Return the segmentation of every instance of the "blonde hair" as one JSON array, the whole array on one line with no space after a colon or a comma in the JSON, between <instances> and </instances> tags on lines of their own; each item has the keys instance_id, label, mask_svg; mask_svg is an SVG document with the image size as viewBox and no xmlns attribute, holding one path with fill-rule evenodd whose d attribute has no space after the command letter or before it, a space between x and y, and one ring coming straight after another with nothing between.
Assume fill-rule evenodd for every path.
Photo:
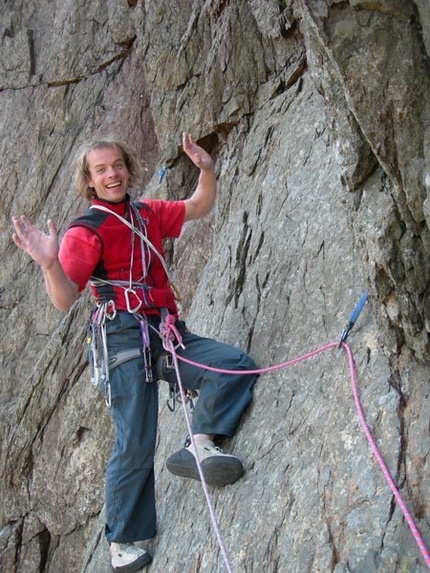
<instances>
[{"instance_id":1,"label":"blonde hair","mask_svg":"<svg viewBox=\"0 0 430 573\"><path fill-rule=\"evenodd\" d=\"M87 179L90 175L87 157L90 151L95 149L116 148L121 152L127 169L129 174L129 186L133 187L139 180L141 172L140 166L135 152L131 150L122 142L110 138L105 140L97 140L91 141L83 145L77 157L76 164L76 170L74 183L75 191L82 197L90 201L96 196L95 190L87 185Z\"/></svg>"}]
</instances>

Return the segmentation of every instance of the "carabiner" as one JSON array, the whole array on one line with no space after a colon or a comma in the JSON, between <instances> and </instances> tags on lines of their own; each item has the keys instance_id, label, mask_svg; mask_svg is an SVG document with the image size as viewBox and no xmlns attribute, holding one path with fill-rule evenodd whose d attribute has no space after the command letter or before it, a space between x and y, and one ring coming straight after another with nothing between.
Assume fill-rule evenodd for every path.
<instances>
[{"instance_id":1,"label":"carabiner","mask_svg":"<svg viewBox=\"0 0 430 573\"><path fill-rule=\"evenodd\" d=\"M132 314L136 313L139 310L143 303L140 299L136 292L133 288L130 287L124 290L124 295L127 307L128 312ZM139 304L134 308L131 308L130 303L129 294L131 293L136 298Z\"/></svg>"},{"instance_id":2,"label":"carabiner","mask_svg":"<svg viewBox=\"0 0 430 573\"><path fill-rule=\"evenodd\" d=\"M106 308L106 318L108 318L111 322L117 316L117 312L116 308L115 303L113 300L109 300L107 303Z\"/></svg>"},{"instance_id":3,"label":"carabiner","mask_svg":"<svg viewBox=\"0 0 430 573\"><path fill-rule=\"evenodd\" d=\"M167 405L170 411L173 412L175 411L176 401L176 394L175 385L170 383L169 384L169 398L166 402ZM170 404L171 401L171 406Z\"/></svg>"},{"instance_id":4,"label":"carabiner","mask_svg":"<svg viewBox=\"0 0 430 573\"><path fill-rule=\"evenodd\" d=\"M110 408L112 404L112 398L111 385L109 381L105 381L105 400L106 406Z\"/></svg>"}]
</instances>

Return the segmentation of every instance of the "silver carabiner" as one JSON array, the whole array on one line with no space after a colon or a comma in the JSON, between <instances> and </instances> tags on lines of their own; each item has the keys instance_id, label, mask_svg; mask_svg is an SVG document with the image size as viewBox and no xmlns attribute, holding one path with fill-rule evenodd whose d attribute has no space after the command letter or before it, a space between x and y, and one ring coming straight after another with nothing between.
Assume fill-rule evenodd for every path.
<instances>
[{"instance_id":1,"label":"silver carabiner","mask_svg":"<svg viewBox=\"0 0 430 573\"><path fill-rule=\"evenodd\" d=\"M124 295L127 307L128 312L132 313L133 314L137 312L140 308L142 306L143 302L138 296L136 292L133 288L130 287L124 290ZM131 308L130 303L129 294L131 293L136 298L139 303L135 308Z\"/></svg>"},{"instance_id":2,"label":"silver carabiner","mask_svg":"<svg viewBox=\"0 0 430 573\"><path fill-rule=\"evenodd\" d=\"M109 300L106 307L106 317L111 321L117 316L117 312L115 304L113 300ZM111 311L108 310L111 309Z\"/></svg>"},{"instance_id":3,"label":"silver carabiner","mask_svg":"<svg viewBox=\"0 0 430 573\"><path fill-rule=\"evenodd\" d=\"M105 400L106 406L110 408L112 404L112 394L110 381L105 377L103 382L104 386Z\"/></svg>"}]
</instances>

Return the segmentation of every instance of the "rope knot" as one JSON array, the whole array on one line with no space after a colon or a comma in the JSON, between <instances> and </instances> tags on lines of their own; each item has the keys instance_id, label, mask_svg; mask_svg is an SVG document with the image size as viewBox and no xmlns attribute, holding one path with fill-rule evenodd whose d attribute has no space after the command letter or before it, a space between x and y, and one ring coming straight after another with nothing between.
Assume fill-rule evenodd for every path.
<instances>
[{"instance_id":1,"label":"rope knot","mask_svg":"<svg viewBox=\"0 0 430 573\"><path fill-rule=\"evenodd\" d=\"M176 340L179 346L180 346L184 349L185 347L183 343L182 338L180 334L175 325L176 319L174 315L170 314L166 314L160 324L160 336L162 340L163 348L167 351L171 352L172 346Z\"/></svg>"}]
</instances>

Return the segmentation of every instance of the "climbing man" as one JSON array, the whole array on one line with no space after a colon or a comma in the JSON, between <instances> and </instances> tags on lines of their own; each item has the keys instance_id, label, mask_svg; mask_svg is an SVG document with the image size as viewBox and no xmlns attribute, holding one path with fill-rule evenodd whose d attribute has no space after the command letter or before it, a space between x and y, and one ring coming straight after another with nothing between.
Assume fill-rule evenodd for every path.
<instances>
[{"instance_id":1,"label":"climbing man","mask_svg":"<svg viewBox=\"0 0 430 573\"><path fill-rule=\"evenodd\" d=\"M252 359L234 347L190 333L179 317L162 247L162 239L179 237L184 222L205 217L212 208L216 194L216 181L212 158L186 132L183 136L183 151L200 170L198 183L190 198L182 201L168 201L145 199L133 203L128 192L138 181L140 169L135 154L119 141L105 140L94 141L84 147L78 159L75 183L76 191L90 202L89 209L69 225L59 246L55 225L49 219L47 235L35 227L25 215L13 217L15 244L29 254L43 270L48 296L59 310L68 311L88 283L95 298L95 305L89 323L89 338L92 351L93 380L97 383L109 406L115 437L110 458L107 465L105 491L106 519L105 531L110 550L112 568L118 572L134 572L151 562L152 556L134 543L152 538L156 535L156 517L154 483L154 464L158 411L157 372L174 385L177 380L166 350L166 340L177 347L177 354L195 363L239 373L221 374L179 361L179 374L183 386L188 392L200 391L192 418L192 440L167 460L167 470L178 476L200 479L197 458L207 485L222 486L234 483L243 473L242 464L236 456L225 453L213 444L216 437L233 436L242 413L251 399L251 390L257 376L242 371L256 369Z\"/></svg>"}]
</instances>

